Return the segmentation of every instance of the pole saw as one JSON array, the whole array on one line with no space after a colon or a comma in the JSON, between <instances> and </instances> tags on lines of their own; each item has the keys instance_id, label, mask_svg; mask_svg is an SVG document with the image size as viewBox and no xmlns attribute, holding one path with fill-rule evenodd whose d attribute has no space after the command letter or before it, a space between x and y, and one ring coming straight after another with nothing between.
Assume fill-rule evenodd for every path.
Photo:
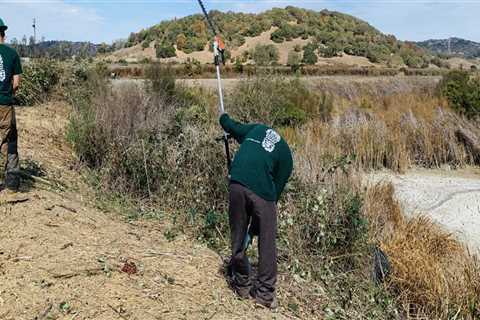
<instances>
[{"instance_id":1,"label":"pole saw","mask_svg":"<svg viewBox=\"0 0 480 320\"><path fill-rule=\"evenodd\" d=\"M224 101L222 85L220 65L225 62L224 57L225 44L220 37L217 31L221 31L213 22L210 17L202 1L203 0L197 0L200 6L207 22L214 37L213 47L214 57L214 63L216 67L216 71L218 86L219 99L220 101L219 106L219 110L221 115L225 113L224 106ZM227 159L227 165L229 171L231 166L231 161L229 145L229 136L225 131L222 138L220 139L224 141L226 155ZM250 226L245 237L243 245L245 252L249 246L252 242L253 235L250 231L252 227ZM229 270L228 273L232 273L232 270Z\"/></svg>"},{"instance_id":2,"label":"pole saw","mask_svg":"<svg viewBox=\"0 0 480 320\"><path fill-rule=\"evenodd\" d=\"M220 37L217 30L219 30L210 18L210 17L202 1L203 0L197 0L200 6L207 22L214 37L213 45L214 59L214 63L216 67L216 72L218 85L219 103L219 107L220 115L225 114L224 104L223 87L222 89L221 72L220 65L225 62L224 59L225 44ZM222 138L220 139L224 141L228 170L230 170L231 164L230 150L229 147L228 135L225 131Z\"/></svg>"}]
</instances>

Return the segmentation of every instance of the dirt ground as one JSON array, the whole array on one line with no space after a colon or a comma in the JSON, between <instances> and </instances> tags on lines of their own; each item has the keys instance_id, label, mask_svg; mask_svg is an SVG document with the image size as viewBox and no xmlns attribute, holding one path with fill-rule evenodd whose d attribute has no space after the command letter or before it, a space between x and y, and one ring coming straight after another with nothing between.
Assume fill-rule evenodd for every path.
<instances>
[{"instance_id":1,"label":"dirt ground","mask_svg":"<svg viewBox=\"0 0 480 320\"><path fill-rule=\"evenodd\" d=\"M223 261L217 254L200 244L181 238L169 242L164 235L165 230L160 220L129 222L116 212L104 212L97 208L90 189L84 184L71 151L64 140L68 114L68 110L63 104L50 104L17 110L22 167L25 177L19 194L0 193L0 228L1 232L0 253L0 320L45 319L136 319L140 320L159 319L286 319L281 308L275 313L257 307L250 301L240 301L232 295L220 270Z\"/></svg>"},{"instance_id":2,"label":"dirt ground","mask_svg":"<svg viewBox=\"0 0 480 320\"><path fill-rule=\"evenodd\" d=\"M396 197L400 202L406 214L411 215L426 215L449 231L469 247L472 252L480 253L480 170L472 168L452 171L446 170L414 170L402 175L394 175L387 172L374 174L371 178L375 181L391 181L395 188Z\"/></svg>"}]
</instances>

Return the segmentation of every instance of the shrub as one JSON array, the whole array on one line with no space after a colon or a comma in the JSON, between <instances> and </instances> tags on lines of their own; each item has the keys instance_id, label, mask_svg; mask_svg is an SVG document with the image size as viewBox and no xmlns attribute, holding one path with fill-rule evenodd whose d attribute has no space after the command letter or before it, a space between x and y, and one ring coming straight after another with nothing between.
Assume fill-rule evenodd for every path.
<instances>
[{"instance_id":1,"label":"shrub","mask_svg":"<svg viewBox=\"0 0 480 320\"><path fill-rule=\"evenodd\" d=\"M241 74L242 72L243 74L244 68L242 61L240 57L236 57L235 60L235 70L236 72Z\"/></svg>"},{"instance_id":2,"label":"shrub","mask_svg":"<svg viewBox=\"0 0 480 320\"><path fill-rule=\"evenodd\" d=\"M228 108L243 121L258 122L263 122L272 126L297 126L305 123L307 119L328 119L333 108L333 104L330 98L324 95L318 95L307 88L305 84L298 80L288 80L280 78L271 79L266 77L243 82L238 86L233 95L227 97Z\"/></svg>"},{"instance_id":3,"label":"shrub","mask_svg":"<svg viewBox=\"0 0 480 320\"><path fill-rule=\"evenodd\" d=\"M147 91L153 96L161 96L169 102L174 96L176 92L176 86L174 74L170 67L163 65L159 63L151 63L147 68L145 74L146 78L150 81L147 82Z\"/></svg>"},{"instance_id":4,"label":"shrub","mask_svg":"<svg viewBox=\"0 0 480 320\"><path fill-rule=\"evenodd\" d=\"M202 65L199 61L195 59L187 58L187 59L184 65L184 70L186 75L190 77L194 77L193 76L202 74Z\"/></svg>"},{"instance_id":5,"label":"shrub","mask_svg":"<svg viewBox=\"0 0 480 320\"><path fill-rule=\"evenodd\" d=\"M316 52L317 48L316 46L312 44L309 44L304 47L303 59L303 63L310 65L313 65L317 63L318 62L318 58Z\"/></svg>"},{"instance_id":6,"label":"shrub","mask_svg":"<svg viewBox=\"0 0 480 320\"><path fill-rule=\"evenodd\" d=\"M451 107L459 113L471 118L480 116L480 78L471 78L469 73L465 71L452 71L444 76L438 87L438 91L447 98Z\"/></svg>"},{"instance_id":7,"label":"shrub","mask_svg":"<svg viewBox=\"0 0 480 320\"><path fill-rule=\"evenodd\" d=\"M142 42L142 49L145 49L149 47L151 42L152 41L146 40Z\"/></svg>"},{"instance_id":8,"label":"shrub","mask_svg":"<svg viewBox=\"0 0 480 320\"><path fill-rule=\"evenodd\" d=\"M160 45L156 45L156 57L159 58L167 58L176 57L176 51L174 46L170 44L162 44Z\"/></svg>"},{"instance_id":9,"label":"shrub","mask_svg":"<svg viewBox=\"0 0 480 320\"><path fill-rule=\"evenodd\" d=\"M271 36L271 40L277 43L281 43L285 41L290 41L293 39L298 38L304 35L306 30L302 27L297 25L292 25L288 23L283 23L280 28L273 32Z\"/></svg>"},{"instance_id":10,"label":"shrub","mask_svg":"<svg viewBox=\"0 0 480 320\"><path fill-rule=\"evenodd\" d=\"M289 52L287 60L287 65L291 67L294 72L296 72L299 68L301 63L301 59L300 55L296 52L294 51L290 51L292 52Z\"/></svg>"},{"instance_id":11,"label":"shrub","mask_svg":"<svg viewBox=\"0 0 480 320\"><path fill-rule=\"evenodd\" d=\"M49 93L51 93L57 84L61 74L63 72L59 64L53 60L43 59L39 60L34 60L24 67L24 72L22 76L22 82L20 87L16 94L16 98L21 105L32 105L44 102L48 97Z\"/></svg>"},{"instance_id":12,"label":"shrub","mask_svg":"<svg viewBox=\"0 0 480 320\"><path fill-rule=\"evenodd\" d=\"M258 44L255 48L252 54L253 60L254 60L256 65L263 66L272 65L272 64L277 62L279 58L279 53L277 48L273 45L262 45Z\"/></svg>"}]
</instances>

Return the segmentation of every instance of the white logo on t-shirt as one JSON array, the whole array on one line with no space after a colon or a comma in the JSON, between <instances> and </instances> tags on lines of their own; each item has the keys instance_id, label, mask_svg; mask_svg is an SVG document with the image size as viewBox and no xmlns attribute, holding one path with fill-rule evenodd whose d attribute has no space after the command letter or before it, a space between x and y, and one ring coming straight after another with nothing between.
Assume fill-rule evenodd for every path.
<instances>
[{"instance_id":1,"label":"white logo on t-shirt","mask_svg":"<svg viewBox=\"0 0 480 320\"><path fill-rule=\"evenodd\" d=\"M281 141L281 137L280 136L277 132L272 129L268 129L266 132L266 136L263 141L262 144L263 148L268 152L273 152L277 143Z\"/></svg>"},{"instance_id":2,"label":"white logo on t-shirt","mask_svg":"<svg viewBox=\"0 0 480 320\"><path fill-rule=\"evenodd\" d=\"M6 72L4 68L4 64L2 55L0 55L0 82L4 82L6 79Z\"/></svg>"}]
</instances>

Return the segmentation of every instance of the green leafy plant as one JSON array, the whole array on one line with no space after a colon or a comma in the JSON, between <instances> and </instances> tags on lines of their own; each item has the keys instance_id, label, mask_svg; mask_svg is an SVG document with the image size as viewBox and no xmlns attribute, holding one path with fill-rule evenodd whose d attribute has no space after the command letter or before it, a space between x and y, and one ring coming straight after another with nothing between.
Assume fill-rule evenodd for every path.
<instances>
[{"instance_id":1,"label":"green leafy plant","mask_svg":"<svg viewBox=\"0 0 480 320\"><path fill-rule=\"evenodd\" d=\"M48 97L48 96L55 88L59 81L60 76L63 71L58 63L55 60L41 59L39 60L35 60L26 66L24 68L24 72L22 76L22 83L19 89L16 93L16 98L21 105L32 105L44 102Z\"/></svg>"},{"instance_id":2,"label":"green leafy plant","mask_svg":"<svg viewBox=\"0 0 480 320\"><path fill-rule=\"evenodd\" d=\"M272 65L273 64L277 62L279 58L279 52L277 48L273 45L259 45L261 44L257 45L253 51L252 55L253 59L257 65L262 66Z\"/></svg>"},{"instance_id":3,"label":"green leafy plant","mask_svg":"<svg viewBox=\"0 0 480 320\"><path fill-rule=\"evenodd\" d=\"M480 116L480 78L476 77L471 77L469 73L465 71L452 71L444 76L441 82L439 83L438 88L439 93L447 98L451 107L459 113L471 118L478 117Z\"/></svg>"}]
</instances>

